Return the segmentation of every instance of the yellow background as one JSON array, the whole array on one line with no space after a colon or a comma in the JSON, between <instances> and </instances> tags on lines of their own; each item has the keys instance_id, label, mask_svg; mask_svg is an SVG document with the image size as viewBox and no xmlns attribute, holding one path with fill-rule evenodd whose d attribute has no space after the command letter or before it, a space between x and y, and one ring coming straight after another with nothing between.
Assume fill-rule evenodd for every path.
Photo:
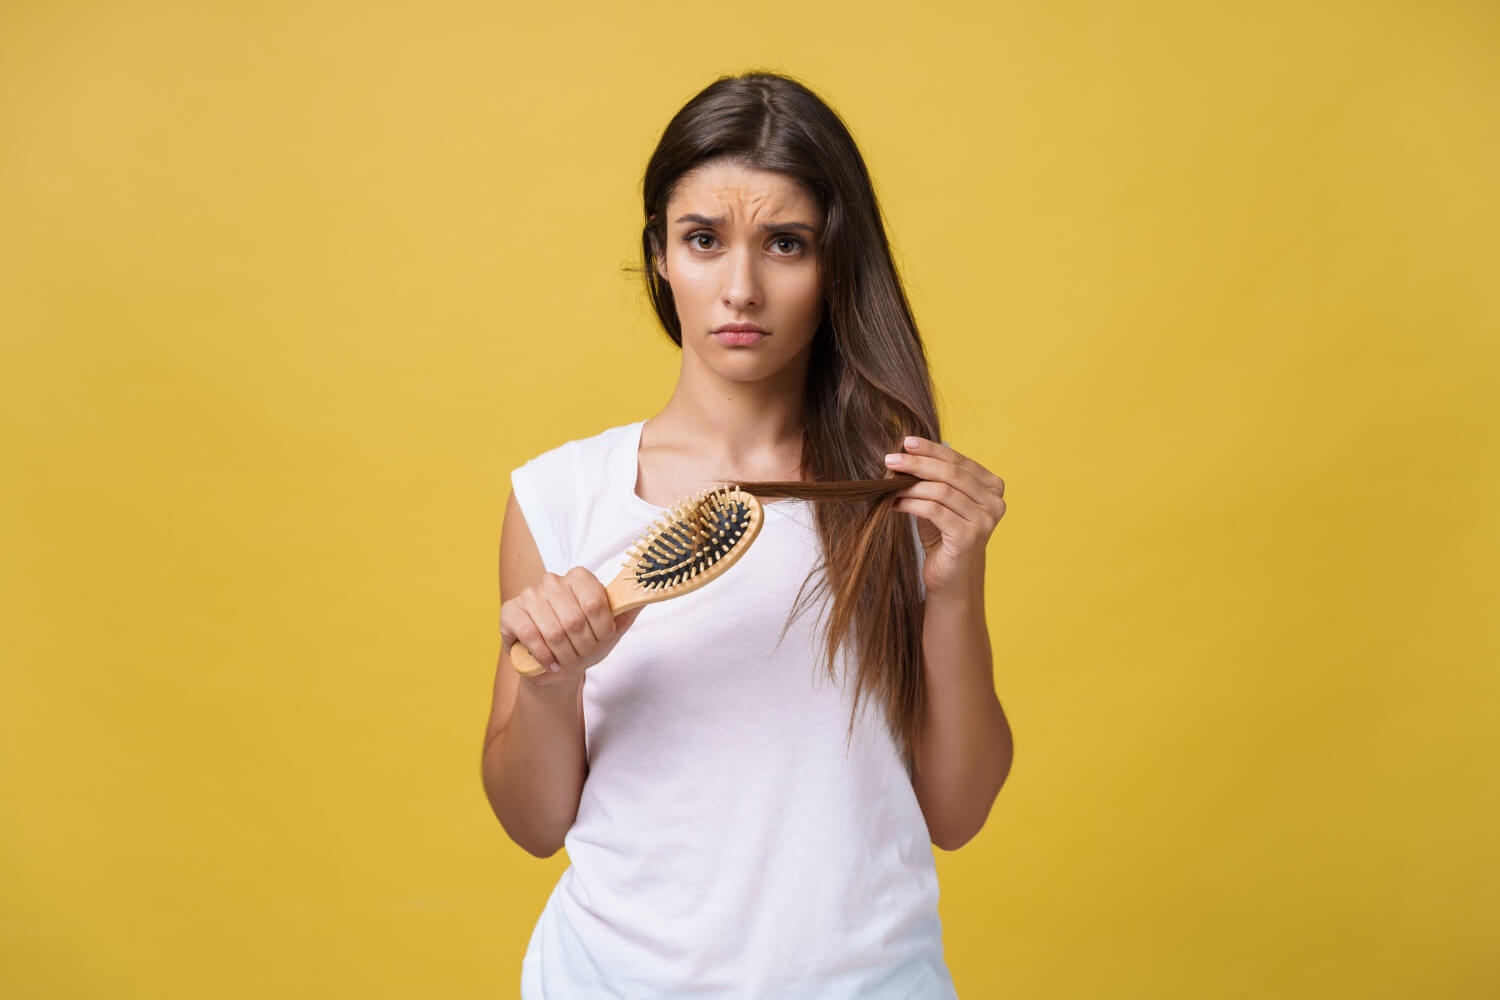
<instances>
[{"instance_id":1,"label":"yellow background","mask_svg":"<svg viewBox=\"0 0 1500 1000\"><path fill-rule=\"evenodd\" d=\"M844 115L868 159L936 372L945 438L1007 479L1008 513L990 542L988 597L998 690L1017 737L1015 768L979 838L938 860L948 959L962 998L1483 997L1500 991L1497 753L1497 276L1500 272L1500 9L1487 2L612 5L48 3L0 6L0 498L4 695L0 699L0 993L8 997L513 997L528 934L567 856L537 860L510 843L485 801L477 766L498 647L496 551L510 468L557 443L657 412L676 381L676 359L633 277L642 168L669 117L715 75L766 66L808 81Z\"/></svg>"}]
</instances>

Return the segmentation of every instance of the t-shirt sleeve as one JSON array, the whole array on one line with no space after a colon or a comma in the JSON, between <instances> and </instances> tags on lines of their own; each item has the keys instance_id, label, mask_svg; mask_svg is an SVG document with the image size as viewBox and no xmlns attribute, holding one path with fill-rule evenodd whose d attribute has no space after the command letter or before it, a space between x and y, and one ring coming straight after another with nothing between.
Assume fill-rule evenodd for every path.
<instances>
[{"instance_id":1,"label":"t-shirt sleeve","mask_svg":"<svg viewBox=\"0 0 1500 1000\"><path fill-rule=\"evenodd\" d=\"M548 495L536 475L535 459L511 470L510 479L514 496L538 549L546 571L559 575L565 574L571 566L568 553L564 547L563 537L559 532L549 511Z\"/></svg>"}]
</instances>

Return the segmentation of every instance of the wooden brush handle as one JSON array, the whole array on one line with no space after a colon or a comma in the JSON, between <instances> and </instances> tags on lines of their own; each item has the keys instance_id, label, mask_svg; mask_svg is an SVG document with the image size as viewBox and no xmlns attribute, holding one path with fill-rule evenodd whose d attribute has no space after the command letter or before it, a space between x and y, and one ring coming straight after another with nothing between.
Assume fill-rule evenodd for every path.
<instances>
[{"instance_id":1,"label":"wooden brush handle","mask_svg":"<svg viewBox=\"0 0 1500 1000\"><path fill-rule=\"evenodd\" d=\"M536 676L547 672L547 668L542 666L522 643L517 638L510 647L510 658L514 668L522 674L528 676Z\"/></svg>"}]
</instances>

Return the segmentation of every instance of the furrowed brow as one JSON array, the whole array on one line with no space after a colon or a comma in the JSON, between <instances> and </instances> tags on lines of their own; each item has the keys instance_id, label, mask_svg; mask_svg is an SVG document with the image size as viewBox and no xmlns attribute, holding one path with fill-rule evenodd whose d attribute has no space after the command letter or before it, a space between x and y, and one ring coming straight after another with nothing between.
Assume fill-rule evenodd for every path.
<instances>
[{"instance_id":1,"label":"furrowed brow","mask_svg":"<svg viewBox=\"0 0 1500 1000\"><path fill-rule=\"evenodd\" d=\"M800 222L790 221L788 222L776 222L762 223L757 227L763 231L803 230L810 234L816 234L817 230L813 226ZM689 213L678 217L675 223L690 223L715 227L722 226L727 220L723 217L710 217L695 213Z\"/></svg>"}]
</instances>

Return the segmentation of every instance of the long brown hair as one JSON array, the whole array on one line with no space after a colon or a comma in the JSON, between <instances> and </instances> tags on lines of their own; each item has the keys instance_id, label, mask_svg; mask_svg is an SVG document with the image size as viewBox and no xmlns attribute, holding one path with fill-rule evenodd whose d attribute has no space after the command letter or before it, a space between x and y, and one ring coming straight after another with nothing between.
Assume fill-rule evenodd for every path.
<instances>
[{"instance_id":1,"label":"long brown hair","mask_svg":"<svg viewBox=\"0 0 1500 1000\"><path fill-rule=\"evenodd\" d=\"M654 310L669 337L680 349L682 334L671 289L653 265L666 250L666 205L681 176L708 161L726 159L756 169L780 172L804 186L825 212L817 257L826 310L812 342L805 399L802 468L806 481L736 482L738 487L759 497L813 500L826 574L810 594L805 580L791 617L832 589L833 604L824 637L827 671L837 681L836 653L854 632L858 666L849 729L851 737L861 698L875 698L884 709L886 723L911 769L925 709L921 609L912 516L891 510L895 492L919 480L887 471L883 455L900 451L908 433L939 441L941 435L926 353L893 260L872 181L852 135L838 115L806 85L787 76L757 71L717 79L695 96L670 120L647 166L643 183L642 272Z\"/></svg>"}]
</instances>

